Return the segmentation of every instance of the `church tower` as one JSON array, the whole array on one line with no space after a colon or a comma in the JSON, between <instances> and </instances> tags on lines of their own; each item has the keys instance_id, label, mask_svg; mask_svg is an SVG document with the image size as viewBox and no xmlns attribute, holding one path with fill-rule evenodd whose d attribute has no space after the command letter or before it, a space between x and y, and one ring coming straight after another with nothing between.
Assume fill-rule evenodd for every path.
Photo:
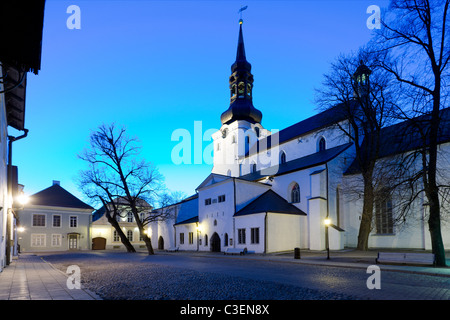
<instances>
[{"instance_id":1,"label":"church tower","mask_svg":"<svg viewBox=\"0 0 450 320\"><path fill-rule=\"evenodd\" d=\"M261 138L271 134L261 126L262 113L253 106L253 84L254 80L251 70L251 65L247 60L245 50L243 34L243 20L239 19L239 32L236 58L235 62L231 65L231 75L229 78L230 100L230 105L228 109L221 114L221 121L222 125L219 131L212 135L214 142L214 168L211 172L235 177L243 174L242 167L248 165L245 161L245 156L256 142Z\"/></svg>"}]
</instances>

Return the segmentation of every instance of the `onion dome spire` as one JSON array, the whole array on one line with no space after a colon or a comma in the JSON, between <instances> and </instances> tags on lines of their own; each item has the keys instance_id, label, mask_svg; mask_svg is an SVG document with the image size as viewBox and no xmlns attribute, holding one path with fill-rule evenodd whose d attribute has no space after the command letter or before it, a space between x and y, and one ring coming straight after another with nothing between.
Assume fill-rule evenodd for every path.
<instances>
[{"instance_id":1,"label":"onion dome spire","mask_svg":"<svg viewBox=\"0 0 450 320\"><path fill-rule=\"evenodd\" d=\"M253 106L252 101L253 77L251 73L251 65L246 58L245 50L242 27L243 23L243 19L239 19L239 33L236 57L236 61L232 64L231 69L232 74L229 79L230 95L230 106L221 116L221 120L222 124L228 124L236 120L245 120L254 123L260 123L262 118L262 113Z\"/></svg>"}]
</instances>

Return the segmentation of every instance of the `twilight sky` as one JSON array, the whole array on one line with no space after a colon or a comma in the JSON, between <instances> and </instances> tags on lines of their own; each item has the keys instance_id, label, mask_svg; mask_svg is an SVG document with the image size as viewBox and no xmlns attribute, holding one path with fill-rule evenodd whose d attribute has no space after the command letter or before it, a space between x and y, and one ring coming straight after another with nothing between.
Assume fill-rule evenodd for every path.
<instances>
[{"instance_id":1,"label":"twilight sky","mask_svg":"<svg viewBox=\"0 0 450 320\"><path fill-rule=\"evenodd\" d=\"M247 5L248 9L243 12L243 30L247 59L251 64L254 77L253 103L263 114L262 125L268 130L280 130L317 113L314 103L314 89L320 87L323 75L329 71L330 63L340 54L355 51L369 40L372 33L365 24L370 15L366 11L371 4L384 9L389 2L385 0L326 1L322 0L260 1L152 1L148 0L130 1L105 0L101 1L71 1L47 0L44 21L41 70L38 75L28 74L25 127L30 130L28 137L13 143L13 163L19 167L19 183L25 184L25 193L31 195L52 185L52 180L59 180L64 188L84 200L75 183L75 177L86 164L76 156L87 146L89 133L103 123L115 123L127 127L128 134L138 137L143 147L142 157L156 165L164 176L166 185L169 189L191 195L213 168L209 163L194 164L194 148L205 147L211 142L194 135L194 124L201 125L202 132L220 128L220 114L229 107L228 77L231 73L230 68L235 59L239 27L239 7ZM174 164L171 155L172 149L180 142L170 139L176 129L184 129L191 133L192 164ZM66 12L69 5L77 5L81 12L81 29L68 29L66 22L72 14ZM23 134L10 129L11 136Z\"/></svg>"}]
</instances>

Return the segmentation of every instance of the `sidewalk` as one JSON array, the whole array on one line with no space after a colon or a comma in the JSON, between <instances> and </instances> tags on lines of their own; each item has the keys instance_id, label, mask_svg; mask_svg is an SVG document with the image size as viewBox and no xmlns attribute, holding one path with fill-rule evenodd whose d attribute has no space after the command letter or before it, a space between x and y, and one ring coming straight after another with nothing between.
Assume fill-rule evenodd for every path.
<instances>
[{"instance_id":1,"label":"sidewalk","mask_svg":"<svg viewBox=\"0 0 450 320\"><path fill-rule=\"evenodd\" d=\"M80 289L68 289L67 284L68 276L56 269L36 255L32 254L21 254L19 258L12 261L10 265L4 268L0 275L0 300L101 300L98 296L86 290Z\"/></svg>"}]
</instances>

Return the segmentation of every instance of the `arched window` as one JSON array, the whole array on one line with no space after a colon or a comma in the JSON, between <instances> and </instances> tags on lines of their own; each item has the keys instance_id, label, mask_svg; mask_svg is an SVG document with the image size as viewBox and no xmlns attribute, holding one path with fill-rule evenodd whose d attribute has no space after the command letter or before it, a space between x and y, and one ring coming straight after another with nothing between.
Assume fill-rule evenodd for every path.
<instances>
[{"instance_id":1,"label":"arched window","mask_svg":"<svg viewBox=\"0 0 450 320\"><path fill-rule=\"evenodd\" d=\"M256 134L256 137L259 137L260 135L260 128L259 127L255 127L254 129Z\"/></svg>"},{"instance_id":2,"label":"arched window","mask_svg":"<svg viewBox=\"0 0 450 320\"><path fill-rule=\"evenodd\" d=\"M214 226L217 226L217 220L215 218L214 222Z\"/></svg>"},{"instance_id":3,"label":"arched window","mask_svg":"<svg viewBox=\"0 0 450 320\"><path fill-rule=\"evenodd\" d=\"M228 235L229 234L225 233L224 238L224 246L228 246Z\"/></svg>"},{"instance_id":4,"label":"arched window","mask_svg":"<svg viewBox=\"0 0 450 320\"><path fill-rule=\"evenodd\" d=\"M247 136L245 138L245 154L248 154L249 150L250 138L251 137Z\"/></svg>"},{"instance_id":5,"label":"arched window","mask_svg":"<svg viewBox=\"0 0 450 320\"><path fill-rule=\"evenodd\" d=\"M127 215L127 222L133 222L133 213L132 212L128 212Z\"/></svg>"},{"instance_id":6,"label":"arched window","mask_svg":"<svg viewBox=\"0 0 450 320\"><path fill-rule=\"evenodd\" d=\"M253 173L257 171L257 167L256 163L252 163L251 168L251 173Z\"/></svg>"},{"instance_id":7,"label":"arched window","mask_svg":"<svg viewBox=\"0 0 450 320\"><path fill-rule=\"evenodd\" d=\"M233 133L232 138L232 143L231 141L232 144L236 143L236 137Z\"/></svg>"},{"instance_id":8,"label":"arched window","mask_svg":"<svg viewBox=\"0 0 450 320\"><path fill-rule=\"evenodd\" d=\"M208 237L205 233L205 246L208 246Z\"/></svg>"},{"instance_id":9,"label":"arched window","mask_svg":"<svg viewBox=\"0 0 450 320\"><path fill-rule=\"evenodd\" d=\"M296 203L300 202L300 189L298 184L296 183L295 183L291 190L291 201L292 203Z\"/></svg>"},{"instance_id":10,"label":"arched window","mask_svg":"<svg viewBox=\"0 0 450 320\"><path fill-rule=\"evenodd\" d=\"M280 154L280 164L282 164L286 163L286 154L283 150Z\"/></svg>"},{"instance_id":11,"label":"arched window","mask_svg":"<svg viewBox=\"0 0 450 320\"><path fill-rule=\"evenodd\" d=\"M324 138L325 137L321 137L318 144L318 151L322 151L326 150L326 142Z\"/></svg>"},{"instance_id":12,"label":"arched window","mask_svg":"<svg viewBox=\"0 0 450 320\"><path fill-rule=\"evenodd\" d=\"M227 172L227 176L231 177L231 170L228 170Z\"/></svg>"}]
</instances>

